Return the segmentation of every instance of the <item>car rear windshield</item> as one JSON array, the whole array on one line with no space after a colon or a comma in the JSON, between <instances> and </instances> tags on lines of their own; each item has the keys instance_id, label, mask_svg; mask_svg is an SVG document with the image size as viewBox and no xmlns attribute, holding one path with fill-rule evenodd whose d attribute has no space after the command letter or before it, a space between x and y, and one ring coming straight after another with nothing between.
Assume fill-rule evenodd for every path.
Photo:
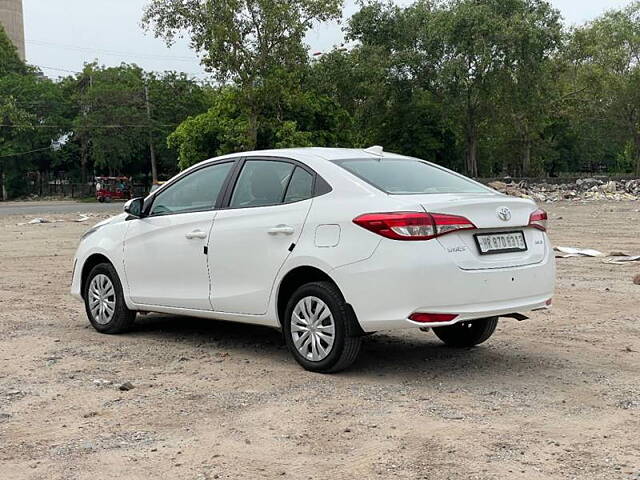
<instances>
[{"instance_id":1,"label":"car rear windshield","mask_svg":"<svg viewBox=\"0 0 640 480\"><path fill-rule=\"evenodd\" d=\"M358 159L336 160L335 163L375 187L389 194L420 194L443 193L486 193L490 190L465 178L453 174L418 159L365 159Z\"/></svg>"}]
</instances>

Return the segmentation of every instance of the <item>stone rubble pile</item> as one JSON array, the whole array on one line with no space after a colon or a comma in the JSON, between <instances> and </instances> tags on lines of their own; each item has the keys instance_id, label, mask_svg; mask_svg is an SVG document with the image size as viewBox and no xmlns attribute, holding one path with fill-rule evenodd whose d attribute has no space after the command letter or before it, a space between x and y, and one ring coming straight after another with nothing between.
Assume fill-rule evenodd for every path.
<instances>
[{"instance_id":1,"label":"stone rubble pile","mask_svg":"<svg viewBox=\"0 0 640 480\"><path fill-rule=\"evenodd\" d=\"M539 202L553 202L563 200L587 201L608 200L620 201L627 200L640 200L640 179L618 181L614 180L605 180L593 178L577 179L574 183L567 183L551 184L543 181L535 182L522 181L517 183L511 182L495 181L488 183L488 186L502 193L523 198L530 198Z\"/></svg>"}]
</instances>

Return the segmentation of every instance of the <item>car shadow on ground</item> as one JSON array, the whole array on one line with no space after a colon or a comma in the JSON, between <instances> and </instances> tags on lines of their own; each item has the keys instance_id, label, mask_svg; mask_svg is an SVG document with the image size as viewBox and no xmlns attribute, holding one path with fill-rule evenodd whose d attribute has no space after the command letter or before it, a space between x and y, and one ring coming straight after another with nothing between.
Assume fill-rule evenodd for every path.
<instances>
[{"instance_id":1,"label":"car shadow on ground","mask_svg":"<svg viewBox=\"0 0 640 480\"><path fill-rule=\"evenodd\" d=\"M427 373L431 375L455 376L459 379L489 374L493 376L534 375L544 376L544 372L561 366L554 357L529 351L522 351L499 340L499 332L485 344L474 348L451 348L444 345L431 333L412 330L378 333L364 337L361 355L358 360L345 374L355 377L379 377L388 374L413 376ZM212 351L221 351L250 358L258 352L261 357L267 357L276 362L293 362L280 331L268 327L224 321L155 314L138 317L134 331L129 334L138 337L142 336L159 341L176 341L202 348L209 346Z\"/></svg>"}]
</instances>

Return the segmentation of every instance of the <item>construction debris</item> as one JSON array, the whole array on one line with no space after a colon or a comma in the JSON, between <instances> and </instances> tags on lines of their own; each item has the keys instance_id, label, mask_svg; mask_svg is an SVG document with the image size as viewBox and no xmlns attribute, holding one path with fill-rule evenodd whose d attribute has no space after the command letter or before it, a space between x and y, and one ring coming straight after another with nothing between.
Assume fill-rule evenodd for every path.
<instances>
[{"instance_id":1,"label":"construction debris","mask_svg":"<svg viewBox=\"0 0 640 480\"><path fill-rule=\"evenodd\" d=\"M556 254L556 258L560 258L581 257L585 256L588 257L600 257L605 255L601 252L593 249L581 249L569 247L560 247L556 246L553 250L560 253Z\"/></svg>"},{"instance_id":2,"label":"construction debris","mask_svg":"<svg viewBox=\"0 0 640 480\"><path fill-rule=\"evenodd\" d=\"M604 263L613 264L625 264L631 262L635 262L640 261L640 255L636 255L638 256L620 256L604 260Z\"/></svg>"},{"instance_id":3,"label":"construction debris","mask_svg":"<svg viewBox=\"0 0 640 480\"><path fill-rule=\"evenodd\" d=\"M579 249L579 248L555 246L553 249L556 253L555 257L558 258L585 257L604 257L606 254L594 249ZM629 255L623 252L617 251L613 251L605 256L610 257L602 260L602 263L618 265L627 264L633 262L640 262L640 255Z\"/></svg>"},{"instance_id":4,"label":"construction debris","mask_svg":"<svg viewBox=\"0 0 640 480\"><path fill-rule=\"evenodd\" d=\"M31 220L27 222L23 222L17 223L17 226L34 225L42 224L59 223L63 223L66 221L63 219L51 219L53 220L38 217ZM78 213L78 219L69 220L76 223L83 223L88 221L94 218L108 218L112 215L108 215L89 213Z\"/></svg>"},{"instance_id":5,"label":"construction debris","mask_svg":"<svg viewBox=\"0 0 640 480\"><path fill-rule=\"evenodd\" d=\"M572 183L563 183L531 182L524 180L517 183L501 181L488 182L488 186L502 193L513 196L532 199L539 202L553 202L563 200L590 201L603 200L610 200L619 201L640 199L640 179L618 181L592 178L579 179Z\"/></svg>"}]
</instances>

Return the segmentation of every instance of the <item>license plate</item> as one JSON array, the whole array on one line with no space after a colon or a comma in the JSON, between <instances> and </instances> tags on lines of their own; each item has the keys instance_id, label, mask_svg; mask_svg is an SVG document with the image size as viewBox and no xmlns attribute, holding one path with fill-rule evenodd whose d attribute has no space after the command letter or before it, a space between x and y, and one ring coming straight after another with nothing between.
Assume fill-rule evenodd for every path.
<instances>
[{"instance_id":1,"label":"license plate","mask_svg":"<svg viewBox=\"0 0 640 480\"><path fill-rule=\"evenodd\" d=\"M526 251L527 247L524 235L522 231L517 231L513 232L507 232L484 234L476 234L475 238L480 254L484 255L486 254L505 253L522 251Z\"/></svg>"}]
</instances>

